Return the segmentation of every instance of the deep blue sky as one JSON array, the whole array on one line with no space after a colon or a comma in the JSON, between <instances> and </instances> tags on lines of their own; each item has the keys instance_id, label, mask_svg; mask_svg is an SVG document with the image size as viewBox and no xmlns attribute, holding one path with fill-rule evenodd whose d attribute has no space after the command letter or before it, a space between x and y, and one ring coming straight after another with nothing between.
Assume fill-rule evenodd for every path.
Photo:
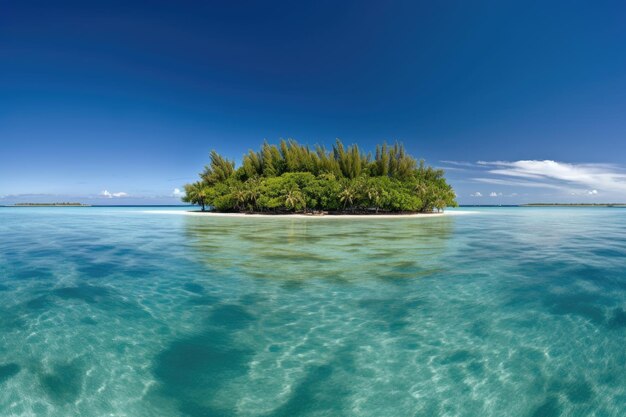
<instances>
[{"instance_id":1,"label":"deep blue sky","mask_svg":"<svg viewBox=\"0 0 626 417\"><path fill-rule=\"evenodd\" d=\"M265 2L121 1L32 2L26 0L0 3L0 198L0 202L72 199L103 203L174 202L173 191L192 179L207 161L211 148L237 160L250 147L256 148L265 138L271 141L292 137L303 143L331 144L336 137L368 147L383 140L403 142L413 154L447 170L461 203L513 203L523 201L626 201L626 8L626 2L391 1ZM123 198L97 197L104 191L129 194Z\"/></svg>"}]
</instances>

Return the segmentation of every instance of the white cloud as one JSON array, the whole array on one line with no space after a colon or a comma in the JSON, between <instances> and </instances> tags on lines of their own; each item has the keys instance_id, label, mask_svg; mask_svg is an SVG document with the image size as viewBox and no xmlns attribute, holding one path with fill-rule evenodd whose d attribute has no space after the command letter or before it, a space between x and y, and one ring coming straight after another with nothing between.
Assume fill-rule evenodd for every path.
<instances>
[{"instance_id":1,"label":"white cloud","mask_svg":"<svg viewBox=\"0 0 626 417\"><path fill-rule=\"evenodd\" d=\"M127 197L128 195L127 193L123 192L118 192L112 193L107 190L103 190L100 194L100 196L107 198L116 198Z\"/></svg>"},{"instance_id":2,"label":"white cloud","mask_svg":"<svg viewBox=\"0 0 626 417\"><path fill-rule=\"evenodd\" d=\"M575 196L594 196L599 194L600 193L596 190L594 189L592 190L575 190L570 192L570 195Z\"/></svg>"},{"instance_id":3,"label":"white cloud","mask_svg":"<svg viewBox=\"0 0 626 417\"><path fill-rule=\"evenodd\" d=\"M462 161L444 160L440 160L441 163L453 165L462 166L474 166L475 164L468 162Z\"/></svg>"},{"instance_id":4,"label":"white cloud","mask_svg":"<svg viewBox=\"0 0 626 417\"><path fill-rule=\"evenodd\" d=\"M502 193L492 192L490 193L490 197L495 197L502 196Z\"/></svg>"},{"instance_id":5,"label":"white cloud","mask_svg":"<svg viewBox=\"0 0 626 417\"><path fill-rule=\"evenodd\" d=\"M484 196L481 194L483 193L477 192L473 193L469 196L474 197L480 197Z\"/></svg>"},{"instance_id":6,"label":"white cloud","mask_svg":"<svg viewBox=\"0 0 626 417\"><path fill-rule=\"evenodd\" d=\"M626 172L622 169L610 164L576 164L566 163L549 160L521 160L516 162L496 161L492 162L478 161L479 165L489 168L488 172L493 175L511 178L515 181L495 178L477 178L477 181L531 187L540 187L566 189L570 187L586 187L596 194L601 190L626 194Z\"/></svg>"},{"instance_id":7,"label":"white cloud","mask_svg":"<svg viewBox=\"0 0 626 417\"><path fill-rule=\"evenodd\" d=\"M175 188L172 193L172 196L175 197L181 197L185 195L185 192L180 190L179 188Z\"/></svg>"},{"instance_id":8,"label":"white cloud","mask_svg":"<svg viewBox=\"0 0 626 417\"><path fill-rule=\"evenodd\" d=\"M467 169L465 168L456 167L444 166L434 166L434 168L439 169L441 169L447 172L452 171L467 171Z\"/></svg>"},{"instance_id":9,"label":"white cloud","mask_svg":"<svg viewBox=\"0 0 626 417\"><path fill-rule=\"evenodd\" d=\"M542 183L538 182L520 181L514 181L506 179L490 178L472 178L473 181L485 183L492 184L507 186L535 187L536 188L547 188L562 189L562 186L554 184Z\"/></svg>"},{"instance_id":10,"label":"white cloud","mask_svg":"<svg viewBox=\"0 0 626 417\"><path fill-rule=\"evenodd\" d=\"M443 165L437 169L442 169L447 172L452 171L466 172L468 171L479 170L483 171L487 169L487 168L479 164L470 162L463 161L443 160L438 161Z\"/></svg>"}]
</instances>

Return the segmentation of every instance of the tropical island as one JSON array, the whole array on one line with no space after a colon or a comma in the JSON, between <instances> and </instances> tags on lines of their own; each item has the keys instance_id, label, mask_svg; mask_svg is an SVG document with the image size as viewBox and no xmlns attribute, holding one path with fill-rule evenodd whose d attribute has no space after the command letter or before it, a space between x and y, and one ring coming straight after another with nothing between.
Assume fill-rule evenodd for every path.
<instances>
[{"instance_id":1,"label":"tropical island","mask_svg":"<svg viewBox=\"0 0 626 417\"><path fill-rule=\"evenodd\" d=\"M184 186L185 194L182 200L200 206L203 212L208 208L214 212L237 213L286 214L299 213L314 214L390 214L429 213L443 211L446 207L457 206L454 190L445 180L443 170L433 168L409 155L402 144L389 145L385 143L376 146L374 153L363 153L356 144L346 147L338 139L330 151L322 146L311 147L299 144L293 140L282 140L277 146L265 142L257 152L251 150L243 156L241 166L236 167L234 161L224 158L215 151L210 152L210 162L201 173L198 181Z\"/></svg>"}]
</instances>

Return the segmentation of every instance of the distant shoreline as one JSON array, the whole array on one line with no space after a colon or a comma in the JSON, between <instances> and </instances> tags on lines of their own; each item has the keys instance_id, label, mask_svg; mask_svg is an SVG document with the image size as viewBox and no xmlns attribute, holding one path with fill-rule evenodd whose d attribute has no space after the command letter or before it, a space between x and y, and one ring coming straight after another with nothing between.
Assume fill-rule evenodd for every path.
<instances>
[{"instance_id":1,"label":"distant shoreline","mask_svg":"<svg viewBox=\"0 0 626 417\"><path fill-rule=\"evenodd\" d=\"M528 204L523 204L518 207L622 207L626 207L626 203L530 203Z\"/></svg>"},{"instance_id":2,"label":"distant shoreline","mask_svg":"<svg viewBox=\"0 0 626 417\"><path fill-rule=\"evenodd\" d=\"M10 204L6 205L0 205L0 207L4 208L25 207L79 207L102 208L139 208L143 207L147 208L154 207L193 207L192 205L174 204L157 204L159 205L143 204L140 205L136 204L125 205L115 204L81 204L73 205L51 204Z\"/></svg>"},{"instance_id":3,"label":"distant shoreline","mask_svg":"<svg viewBox=\"0 0 626 417\"><path fill-rule=\"evenodd\" d=\"M88 204L76 203L70 203L16 203L7 207L92 207Z\"/></svg>"}]
</instances>

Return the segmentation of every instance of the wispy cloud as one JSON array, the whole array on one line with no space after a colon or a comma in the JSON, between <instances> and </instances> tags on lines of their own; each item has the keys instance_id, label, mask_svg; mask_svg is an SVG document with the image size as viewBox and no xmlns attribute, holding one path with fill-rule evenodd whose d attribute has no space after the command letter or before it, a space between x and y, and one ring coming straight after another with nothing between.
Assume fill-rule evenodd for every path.
<instances>
[{"instance_id":1,"label":"wispy cloud","mask_svg":"<svg viewBox=\"0 0 626 417\"><path fill-rule=\"evenodd\" d=\"M451 166L434 166L435 169L441 169L447 172L454 171L462 171L464 172L469 170L467 168L463 168Z\"/></svg>"},{"instance_id":2,"label":"wispy cloud","mask_svg":"<svg viewBox=\"0 0 626 417\"><path fill-rule=\"evenodd\" d=\"M490 184L501 185L506 186L521 187L544 188L549 188L562 190L564 188L556 184L548 183L525 181L516 181L505 179L485 177L479 177L475 178L472 178L473 181L478 182Z\"/></svg>"},{"instance_id":3,"label":"wispy cloud","mask_svg":"<svg viewBox=\"0 0 626 417\"><path fill-rule=\"evenodd\" d=\"M595 189L591 190L575 191L574 191L570 193L571 195L576 196L584 195L589 196L596 196L600 193L596 190Z\"/></svg>"},{"instance_id":4,"label":"wispy cloud","mask_svg":"<svg viewBox=\"0 0 626 417\"><path fill-rule=\"evenodd\" d=\"M183 197L185 194L185 192L180 190L179 188L175 188L172 193L172 196L175 197Z\"/></svg>"},{"instance_id":5,"label":"wispy cloud","mask_svg":"<svg viewBox=\"0 0 626 417\"><path fill-rule=\"evenodd\" d=\"M451 179L456 187L463 190L462 195L475 198L482 197L498 197L529 200L527 197L559 201L574 197L583 199L622 200L626 199L626 166L606 163L573 163L551 160L518 160L514 161L496 160L492 161L480 160L475 162L443 160L439 161L443 168L452 171L465 171L456 175L452 174ZM520 192L524 189L528 189L529 193Z\"/></svg>"},{"instance_id":6,"label":"wispy cloud","mask_svg":"<svg viewBox=\"0 0 626 417\"><path fill-rule=\"evenodd\" d=\"M475 167L478 165L475 163L463 161L442 160L441 160L439 161L443 164L456 166L465 167Z\"/></svg>"},{"instance_id":7,"label":"wispy cloud","mask_svg":"<svg viewBox=\"0 0 626 417\"><path fill-rule=\"evenodd\" d=\"M128 194L124 192L116 192L112 193L107 190L103 190L100 194L101 197L110 198L115 198L128 197Z\"/></svg>"},{"instance_id":8,"label":"wispy cloud","mask_svg":"<svg viewBox=\"0 0 626 417\"><path fill-rule=\"evenodd\" d=\"M477 164L489 169L488 173L496 177L480 178L475 179L480 182L505 185L532 187L554 188L566 190L573 187L580 187L596 192L589 195L598 194L598 190L626 194L626 173L622 168L608 164L576 164L547 160L521 160L512 162L500 161L488 162L480 160Z\"/></svg>"}]
</instances>

